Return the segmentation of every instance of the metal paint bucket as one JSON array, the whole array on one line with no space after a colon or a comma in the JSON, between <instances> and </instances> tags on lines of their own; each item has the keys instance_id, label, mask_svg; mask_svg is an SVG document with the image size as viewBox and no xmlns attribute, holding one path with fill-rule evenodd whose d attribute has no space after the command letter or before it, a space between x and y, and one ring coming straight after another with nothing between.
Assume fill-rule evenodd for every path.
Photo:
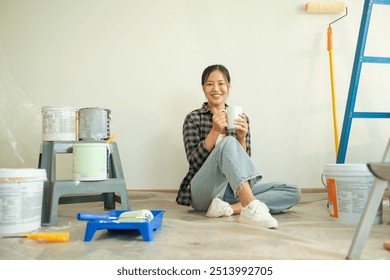
<instances>
[{"instance_id":1,"label":"metal paint bucket","mask_svg":"<svg viewBox=\"0 0 390 280\"><path fill-rule=\"evenodd\" d=\"M107 140L110 136L110 130L111 110L104 108L81 108L79 111L79 140L86 141L92 141Z\"/></svg>"}]
</instances>

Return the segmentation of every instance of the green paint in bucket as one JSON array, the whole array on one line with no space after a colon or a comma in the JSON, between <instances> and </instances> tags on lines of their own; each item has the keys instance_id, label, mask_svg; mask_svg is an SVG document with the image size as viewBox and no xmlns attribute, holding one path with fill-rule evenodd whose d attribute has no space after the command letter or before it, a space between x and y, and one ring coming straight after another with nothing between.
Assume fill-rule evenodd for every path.
<instances>
[{"instance_id":1,"label":"green paint in bucket","mask_svg":"<svg viewBox=\"0 0 390 280\"><path fill-rule=\"evenodd\" d=\"M73 179L76 181L92 181L107 180L107 165L108 145L104 143L78 143L73 145Z\"/></svg>"}]
</instances>

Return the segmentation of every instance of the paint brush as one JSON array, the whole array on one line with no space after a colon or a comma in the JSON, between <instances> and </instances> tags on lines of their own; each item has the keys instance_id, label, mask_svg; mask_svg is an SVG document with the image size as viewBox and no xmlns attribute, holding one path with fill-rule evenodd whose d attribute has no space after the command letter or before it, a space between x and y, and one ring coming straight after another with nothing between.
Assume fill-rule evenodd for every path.
<instances>
[{"instance_id":1,"label":"paint brush","mask_svg":"<svg viewBox=\"0 0 390 280\"><path fill-rule=\"evenodd\" d=\"M116 138L116 134L113 134L110 138L106 140L105 144L109 144Z\"/></svg>"},{"instance_id":2,"label":"paint brush","mask_svg":"<svg viewBox=\"0 0 390 280\"><path fill-rule=\"evenodd\" d=\"M27 233L22 235L12 236L5 236L1 238L24 238L37 241L46 242L68 242L69 240L69 232L43 232L41 233L30 233L32 234Z\"/></svg>"}]
</instances>

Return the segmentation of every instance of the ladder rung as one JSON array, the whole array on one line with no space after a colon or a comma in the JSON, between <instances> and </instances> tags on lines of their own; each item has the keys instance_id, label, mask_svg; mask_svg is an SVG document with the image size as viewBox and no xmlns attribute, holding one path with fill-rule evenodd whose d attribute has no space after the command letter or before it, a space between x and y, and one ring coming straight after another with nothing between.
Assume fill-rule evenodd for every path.
<instances>
[{"instance_id":1,"label":"ladder rung","mask_svg":"<svg viewBox=\"0 0 390 280\"><path fill-rule=\"evenodd\" d=\"M379 4L390 5L390 0L373 0L373 2L372 0L373 4Z\"/></svg>"},{"instance_id":2,"label":"ladder rung","mask_svg":"<svg viewBox=\"0 0 390 280\"><path fill-rule=\"evenodd\" d=\"M367 56L363 56L362 58L362 62L369 63L379 63L390 64L390 58L388 57L375 57Z\"/></svg>"},{"instance_id":3,"label":"ladder rung","mask_svg":"<svg viewBox=\"0 0 390 280\"><path fill-rule=\"evenodd\" d=\"M390 112L354 112L352 115L353 118L390 118Z\"/></svg>"}]
</instances>

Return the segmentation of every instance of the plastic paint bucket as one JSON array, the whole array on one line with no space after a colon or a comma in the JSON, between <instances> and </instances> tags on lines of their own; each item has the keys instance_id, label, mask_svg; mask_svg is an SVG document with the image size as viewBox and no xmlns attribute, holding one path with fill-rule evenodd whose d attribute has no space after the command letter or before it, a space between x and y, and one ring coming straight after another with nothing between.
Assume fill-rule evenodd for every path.
<instances>
[{"instance_id":1,"label":"plastic paint bucket","mask_svg":"<svg viewBox=\"0 0 390 280\"><path fill-rule=\"evenodd\" d=\"M94 141L105 140L110 137L110 120L111 118L109 109L101 108L81 108L79 111L79 140L88 141Z\"/></svg>"},{"instance_id":2,"label":"plastic paint bucket","mask_svg":"<svg viewBox=\"0 0 390 280\"><path fill-rule=\"evenodd\" d=\"M45 106L41 108L42 114L42 141L73 141L77 140L77 109L70 107L59 107Z\"/></svg>"},{"instance_id":3,"label":"plastic paint bucket","mask_svg":"<svg viewBox=\"0 0 390 280\"><path fill-rule=\"evenodd\" d=\"M44 181L46 181L46 169L0 169L0 234L4 234L28 232L34 231L40 228L41 222Z\"/></svg>"},{"instance_id":4,"label":"plastic paint bucket","mask_svg":"<svg viewBox=\"0 0 390 280\"><path fill-rule=\"evenodd\" d=\"M108 145L104 143L78 143L73 145L73 179L76 181L90 181L107 180L107 167L108 149Z\"/></svg>"},{"instance_id":5,"label":"plastic paint bucket","mask_svg":"<svg viewBox=\"0 0 390 280\"><path fill-rule=\"evenodd\" d=\"M365 164L327 164L324 169L324 175L326 178L326 184L328 191L328 202L329 212L332 219L351 224L357 224L364 209L371 188L375 179L374 177ZM378 224L382 223L382 204L381 204L375 217L374 224Z\"/></svg>"}]
</instances>

